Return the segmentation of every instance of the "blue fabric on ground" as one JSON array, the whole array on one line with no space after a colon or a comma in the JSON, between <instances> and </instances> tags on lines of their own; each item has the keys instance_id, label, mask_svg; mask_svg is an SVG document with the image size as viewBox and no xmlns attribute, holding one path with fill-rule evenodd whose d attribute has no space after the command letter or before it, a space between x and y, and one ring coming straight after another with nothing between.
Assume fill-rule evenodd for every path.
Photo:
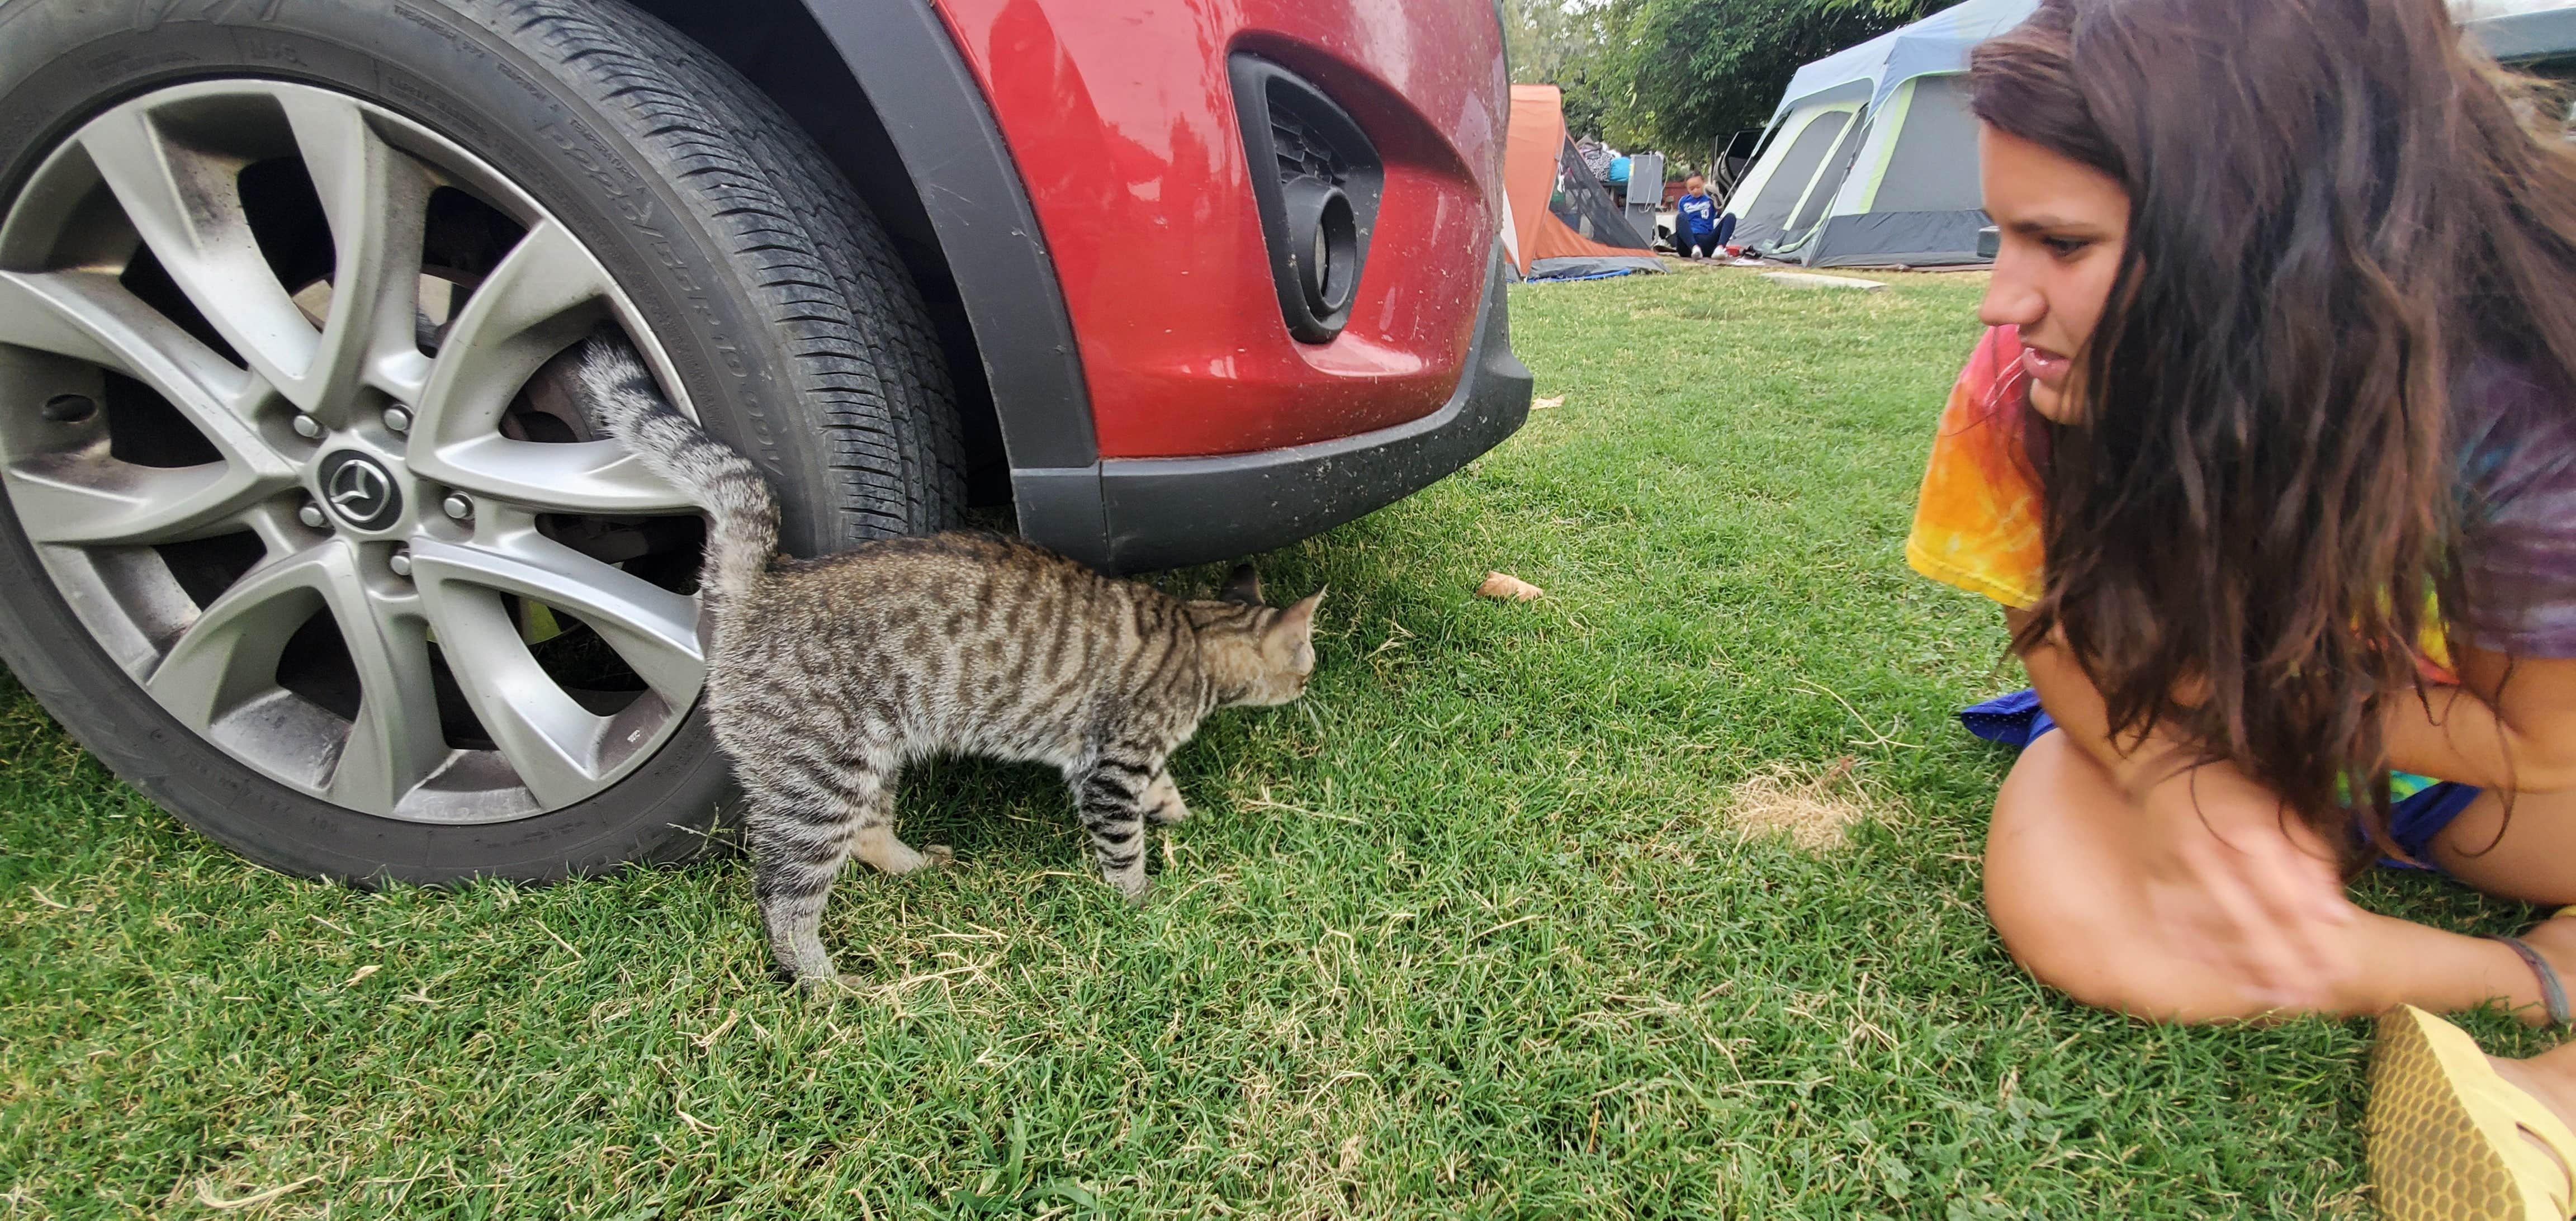
<instances>
[{"instance_id":1,"label":"blue fabric on ground","mask_svg":"<svg viewBox=\"0 0 2576 1221\"><path fill-rule=\"evenodd\" d=\"M2395 803L2391 808L2390 824L2391 837L2413 861L2383 858L2381 866L2396 869L2441 872L2437 866L2413 862L2430 862L2432 842L2479 796L2481 789L2445 780Z\"/></svg>"},{"instance_id":2,"label":"blue fabric on ground","mask_svg":"<svg viewBox=\"0 0 2576 1221\"><path fill-rule=\"evenodd\" d=\"M2025 689L1969 707L1958 714L1960 719L1971 734L1983 740L2021 749L2057 726L2044 710L2035 690Z\"/></svg>"},{"instance_id":3,"label":"blue fabric on ground","mask_svg":"<svg viewBox=\"0 0 2576 1221\"><path fill-rule=\"evenodd\" d=\"M1619 277L1643 273L1643 269L1635 268L1623 268L1587 274L1575 275L1532 275L1527 282L1534 283L1568 283Z\"/></svg>"},{"instance_id":4,"label":"blue fabric on ground","mask_svg":"<svg viewBox=\"0 0 2576 1221\"><path fill-rule=\"evenodd\" d=\"M2406 870L2439 870L2414 861L2429 861L2432 842L2479 796L2478 787L2446 781L2436 781L2394 803L2391 809L2391 837L2413 862L2384 857L2382 867ZM1963 709L1958 715L1965 728L1978 738L2020 750L2058 726L2042 707L2035 690L2025 689Z\"/></svg>"}]
</instances>

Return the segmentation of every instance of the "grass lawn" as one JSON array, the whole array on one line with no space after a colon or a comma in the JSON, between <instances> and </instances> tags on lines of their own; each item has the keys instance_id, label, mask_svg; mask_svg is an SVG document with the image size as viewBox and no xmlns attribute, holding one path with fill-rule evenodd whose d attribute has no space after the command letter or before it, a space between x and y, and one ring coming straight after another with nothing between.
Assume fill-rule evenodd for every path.
<instances>
[{"instance_id":1,"label":"grass lawn","mask_svg":"<svg viewBox=\"0 0 2576 1221\"><path fill-rule=\"evenodd\" d=\"M2365 1215L2358 1136L2368 1027L2312 1021L2264 1031L2154 1029L2073 1008L2018 976L1981 917L1978 859L1988 803L2008 760L1955 728L1953 707L2011 685L1992 608L1909 575L1899 553L1929 428L1974 330L1977 277L1908 277L1883 294L1793 292L1732 271L1514 289L1515 342L1555 406L1494 454L1414 500L1265 561L1274 593L1329 585L1310 709L1223 713L1176 764L1198 818L1161 838L1157 902L1132 910L1085 873L1078 830L1052 776L970 763L915 777L902 802L906 838L955 846L962 868L896 881L853 870L834 897L825 938L871 989L818 1003L771 985L740 860L552 887L358 893L253 869L131 794L0 679L0 1218L218 1215L209 1204L294 1187L227 1216L440 1217L1359 1216L2156 1217ZM2372 879L2365 903L2490 932L2525 915L2426 879ZM1498 605L1470 595L1490 567L1544 586L1546 601ZM2475 1025L2493 1050L2534 1049L2538 1038L2491 1017Z\"/></svg>"}]
</instances>

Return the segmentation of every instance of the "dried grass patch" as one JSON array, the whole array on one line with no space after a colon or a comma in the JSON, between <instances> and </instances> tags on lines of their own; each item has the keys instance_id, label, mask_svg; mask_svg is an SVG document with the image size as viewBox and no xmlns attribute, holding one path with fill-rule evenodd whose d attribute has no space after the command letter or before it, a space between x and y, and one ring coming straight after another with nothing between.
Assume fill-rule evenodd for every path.
<instances>
[{"instance_id":1,"label":"dried grass patch","mask_svg":"<svg viewBox=\"0 0 2576 1221\"><path fill-rule=\"evenodd\" d=\"M1782 836L1803 851L1822 852L1845 846L1851 828L1866 819L1883 817L1892 812L1894 801L1856 773L1856 760L1847 756L1821 768L1780 763L1765 766L1732 787L1725 813L1728 824L1748 838Z\"/></svg>"}]
</instances>

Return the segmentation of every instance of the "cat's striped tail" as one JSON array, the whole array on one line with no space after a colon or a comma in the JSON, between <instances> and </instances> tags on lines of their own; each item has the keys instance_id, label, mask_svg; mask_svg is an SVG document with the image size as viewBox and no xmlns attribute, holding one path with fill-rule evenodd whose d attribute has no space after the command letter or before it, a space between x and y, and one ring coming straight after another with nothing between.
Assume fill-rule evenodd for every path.
<instances>
[{"instance_id":1,"label":"cat's striped tail","mask_svg":"<svg viewBox=\"0 0 2576 1221\"><path fill-rule=\"evenodd\" d=\"M770 483L744 455L708 433L673 408L624 337L604 334L589 339L578 354L578 375L586 391L591 419L654 471L705 508L712 520L701 578L702 592L721 602L741 597L764 574L776 555L780 514Z\"/></svg>"}]
</instances>

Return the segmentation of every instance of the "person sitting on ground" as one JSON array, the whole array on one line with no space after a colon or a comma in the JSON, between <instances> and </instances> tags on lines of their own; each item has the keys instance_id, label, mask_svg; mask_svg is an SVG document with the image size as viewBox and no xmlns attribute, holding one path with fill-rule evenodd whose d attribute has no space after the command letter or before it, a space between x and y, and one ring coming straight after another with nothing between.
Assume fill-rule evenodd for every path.
<instances>
[{"instance_id":1,"label":"person sitting on ground","mask_svg":"<svg viewBox=\"0 0 2576 1221\"><path fill-rule=\"evenodd\" d=\"M2478 939L2360 910L2344 884L2370 861L2437 870L2491 897L2548 909L2576 903L2576 295L2576 157L2554 131L2525 127L2559 112L2463 41L2443 0L2045 0L2026 23L1974 50L1970 79L1987 209L2004 236L1980 316L1989 328L1945 411L1907 553L1920 572L1996 600L2035 690L1969 712L1971 729L2024 747L1995 801L1985 861L1986 904L2004 946L2032 975L2081 1002L2163 1022L2380 1015L2367 1139L2376 1206L2388 1217L2567 1218L2576 1210L2576 1042L2529 1060L2490 1060L2440 1013L2502 1003L2537 1025L2569 1023L2564 975L2576 971L2576 907L2514 939Z\"/></svg>"},{"instance_id":2,"label":"person sitting on ground","mask_svg":"<svg viewBox=\"0 0 2576 1221\"><path fill-rule=\"evenodd\" d=\"M1676 203L1676 247L1681 256L1687 258L1712 257L1720 247L1718 203L1706 193L1706 181L1701 175L1691 175L1685 181L1685 192Z\"/></svg>"}]
</instances>

